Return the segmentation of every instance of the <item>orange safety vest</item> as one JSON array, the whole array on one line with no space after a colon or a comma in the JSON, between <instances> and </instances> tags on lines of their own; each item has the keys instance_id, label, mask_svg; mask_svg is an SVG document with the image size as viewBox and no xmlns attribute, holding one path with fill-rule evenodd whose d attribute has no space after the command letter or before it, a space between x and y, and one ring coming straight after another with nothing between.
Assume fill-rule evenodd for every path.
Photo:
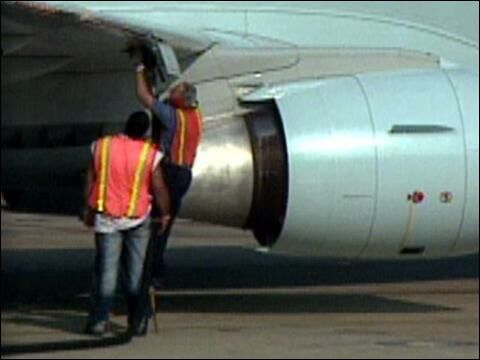
<instances>
[{"instance_id":1,"label":"orange safety vest","mask_svg":"<svg viewBox=\"0 0 480 360\"><path fill-rule=\"evenodd\" d=\"M123 135L104 137L97 141L94 154L94 166L96 177L89 200L90 207L100 213L104 213L115 218L125 217L132 218L141 218L147 215L151 207L152 195L152 175L155 158L158 150L150 141L135 140Z\"/></svg>"},{"instance_id":2,"label":"orange safety vest","mask_svg":"<svg viewBox=\"0 0 480 360\"><path fill-rule=\"evenodd\" d=\"M201 112L197 107L193 109L177 109L177 126L171 149L171 162L176 165L180 166L193 167L197 152L198 147L200 143L202 133L203 119Z\"/></svg>"}]
</instances>

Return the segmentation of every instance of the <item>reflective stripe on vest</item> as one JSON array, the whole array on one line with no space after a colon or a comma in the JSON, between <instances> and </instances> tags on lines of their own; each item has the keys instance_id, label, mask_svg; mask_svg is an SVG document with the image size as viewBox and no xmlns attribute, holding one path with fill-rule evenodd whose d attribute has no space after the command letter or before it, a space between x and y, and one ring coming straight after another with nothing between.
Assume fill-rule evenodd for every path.
<instances>
[{"instance_id":1,"label":"reflective stripe on vest","mask_svg":"<svg viewBox=\"0 0 480 360\"><path fill-rule=\"evenodd\" d=\"M106 137L100 141L100 170L99 179L100 179L98 200L97 205L97 210L100 212L104 212L107 198L107 194L109 175L110 167L111 147L112 137Z\"/></svg>"},{"instance_id":2,"label":"reflective stripe on vest","mask_svg":"<svg viewBox=\"0 0 480 360\"><path fill-rule=\"evenodd\" d=\"M179 131L180 135L179 142L180 142L179 147L177 159L178 159L178 163L179 165L183 165L185 154L184 155L185 149L186 125L186 120L184 112L182 110L178 110L178 112L180 123Z\"/></svg>"},{"instance_id":3,"label":"reflective stripe on vest","mask_svg":"<svg viewBox=\"0 0 480 360\"><path fill-rule=\"evenodd\" d=\"M195 158L197 149L202 133L202 115L199 109L191 110L185 110L177 109L177 129L172 147L171 158L173 163L180 166L186 166L191 167ZM191 119L193 115L195 119ZM196 120L196 124L192 122Z\"/></svg>"},{"instance_id":4,"label":"reflective stripe on vest","mask_svg":"<svg viewBox=\"0 0 480 360\"><path fill-rule=\"evenodd\" d=\"M151 154L153 147L152 143L148 140L143 147L140 158L139 163L136 170L133 187L128 210L127 217L134 217L138 211L138 207L140 199L140 188L144 182L146 173L148 160Z\"/></svg>"}]
</instances>

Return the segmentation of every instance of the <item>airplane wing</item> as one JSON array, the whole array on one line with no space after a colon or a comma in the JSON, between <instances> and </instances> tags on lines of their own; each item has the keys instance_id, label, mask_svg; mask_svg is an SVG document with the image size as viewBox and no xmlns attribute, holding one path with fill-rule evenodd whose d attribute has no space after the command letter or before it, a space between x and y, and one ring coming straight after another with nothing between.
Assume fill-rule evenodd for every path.
<instances>
[{"instance_id":1,"label":"airplane wing","mask_svg":"<svg viewBox=\"0 0 480 360\"><path fill-rule=\"evenodd\" d=\"M166 62L170 55L175 54L181 71L185 70L201 54L212 45L211 41L196 34L186 32L180 33L167 28L157 29L144 28L142 24L122 23L101 13L95 13L77 5L73 6L31 1L2 1L1 5L2 85L39 77L53 72L74 73L99 73L125 71L131 71L132 64L125 52L128 43L134 39L141 39L152 35L166 50Z\"/></svg>"}]
</instances>

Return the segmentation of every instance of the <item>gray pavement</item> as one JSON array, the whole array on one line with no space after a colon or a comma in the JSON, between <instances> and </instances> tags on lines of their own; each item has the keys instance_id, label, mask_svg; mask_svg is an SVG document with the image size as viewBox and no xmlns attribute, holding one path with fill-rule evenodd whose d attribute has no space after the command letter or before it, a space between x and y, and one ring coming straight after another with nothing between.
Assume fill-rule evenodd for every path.
<instances>
[{"instance_id":1,"label":"gray pavement","mask_svg":"<svg viewBox=\"0 0 480 360\"><path fill-rule=\"evenodd\" d=\"M247 232L183 221L177 225L168 254L170 273L165 290L158 299L160 331L125 345L78 351L19 354L24 358L346 358L479 358L479 255L444 260L407 262L369 262L341 263L318 259L295 258L257 253L254 239ZM26 346L91 340L81 334L88 308L93 256L92 234L72 218L2 212L1 243L1 350L17 345ZM113 318L118 333L126 322L121 296Z\"/></svg>"}]
</instances>

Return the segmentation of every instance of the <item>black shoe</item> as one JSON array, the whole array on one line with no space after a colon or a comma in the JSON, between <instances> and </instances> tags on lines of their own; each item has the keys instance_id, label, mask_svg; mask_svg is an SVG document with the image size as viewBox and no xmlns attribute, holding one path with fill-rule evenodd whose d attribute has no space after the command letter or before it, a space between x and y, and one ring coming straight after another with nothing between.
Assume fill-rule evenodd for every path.
<instances>
[{"instance_id":1,"label":"black shoe","mask_svg":"<svg viewBox=\"0 0 480 360\"><path fill-rule=\"evenodd\" d=\"M99 337L103 336L107 333L108 327L108 322L106 321L99 321L101 322L92 323L88 323L85 329L85 334Z\"/></svg>"},{"instance_id":2,"label":"black shoe","mask_svg":"<svg viewBox=\"0 0 480 360\"><path fill-rule=\"evenodd\" d=\"M132 336L139 337L144 337L147 335L148 331L150 316L144 316L138 323L134 324L130 323L129 327L129 331Z\"/></svg>"}]
</instances>

